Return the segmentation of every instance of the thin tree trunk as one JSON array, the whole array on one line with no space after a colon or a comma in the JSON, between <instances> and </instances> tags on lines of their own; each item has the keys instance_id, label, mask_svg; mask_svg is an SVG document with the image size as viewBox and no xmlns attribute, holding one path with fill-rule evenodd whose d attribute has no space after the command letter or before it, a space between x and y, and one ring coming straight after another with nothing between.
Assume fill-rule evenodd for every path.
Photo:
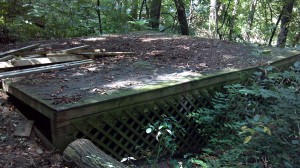
<instances>
[{"instance_id":1,"label":"thin tree trunk","mask_svg":"<svg viewBox=\"0 0 300 168\"><path fill-rule=\"evenodd\" d=\"M150 22L151 26L153 29L157 29L159 28L160 18L161 4L162 0L152 0L150 11L150 20L151 18Z\"/></svg>"},{"instance_id":2,"label":"thin tree trunk","mask_svg":"<svg viewBox=\"0 0 300 168\"><path fill-rule=\"evenodd\" d=\"M276 23L275 27L273 28L271 36L269 40L269 44L267 45L271 46L275 33L281 19L283 14L283 11L281 11Z\"/></svg>"},{"instance_id":3,"label":"thin tree trunk","mask_svg":"<svg viewBox=\"0 0 300 168\"><path fill-rule=\"evenodd\" d=\"M297 45L300 41L300 30L297 35L295 37L292 43L292 46L294 47L298 46Z\"/></svg>"},{"instance_id":4,"label":"thin tree trunk","mask_svg":"<svg viewBox=\"0 0 300 168\"><path fill-rule=\"evenodd\" d=\"M291 19L294 3L295 5L295 0L289 0L287 1L286 1L284 6L283 7L283 15L281 19L281 29L279 35L278 33L277 47L285 47L286 43L286 41L288 33L289 25Z\"/></svg>"},{"instance_id":5,"label":"thin tree trunk","mask_svg":"<svg viewBox=\"0 0 300 168\"><path fill-rule=\"evenodd\" d=\"M138 9L139 1L137 0L133 0L133 2L131 3L133 3L131 11L131 17L134 21L135 20L138 18Z\"/></svg>"},{"instance_id":6,"label":"thin tree trunk","mask_svg":"<svg viewBox=\"0 0 300 168\"><path fill-rule=\"evenodd\" d=\"M200 4L199 0L191 0L189 10L188 23L191 24L192 23L195 16L195 13L198 11L195 11L195 9L199 4L200 6Z\"/></svg>"},{"instance_id":7,"label":"thin tree trunk","mask_svg":"<svg viewBox=\"0 0 300 168\"><path fill-rule=\"evenodd\" d=\"M145 4L147 3L146 0L142 0L142 3L140 9L139 16L139 20L141 20L142 16L142 12Z\"/></svg>"},{"instance_id":8,"label":"thin tree trunk","mask_svg":"<svg viewBox=\"0 0 300 168\"><path fill-rule=\"evenodd\" d=\"M180 25L181 34L184 35L189 35L189 29L187 19L186 17L184 4L183 0L174 0L175 5L177 10L177 15L178 21Z\"/></svg>"},{"instance_id":9,"label":"thin tree trunk","mask_svg":"<svg viewBox=\"0 0 300 168\"><path fill-rule=\"evenodd\" d=\"M229 41L233 41L233 36L235 23L235 19L236 15L237 7L239 1L238 0L234 0L234 5L231 18L230 19L229 35L228 36Z\"/></svg>"},{"instance_id":10,"label":"thin tree trunk","mask_svg":"<svg viewBox=\"0 0 300 168\"><path fill-rule=\"evenodd\" d=\"M212 37L216 37L217 27L216 28L217 22L217 0L210 0L210 8L209 23L209 30Z\"/></svg>"},{"instance_id":11,"label":"thin tree trunk","mask_svg":"<svg viewBox=\"0 0 300 168\"><path fill-rule=\"evenodd\" d=\"M219 37L220 41L221 40L223 35L222 35L220 31L223 27L225 23L228 13L228 10L230 6L231 2L231 0L229 0L226 8L225 11L224 10L225 7L223 7L224 15L223 16L222 23L220 27L217 25L218 29L217 27L217 33ZM224 6L226 5L222 5Z\"/></svg>"},{"instance_id":12,"label":"thin tree trunk","mask_svg":"<svg viewBox=\"0 0 300 168\"><path fill-rule=\"evenodd\" d=\"M97 0L97 9L96 10L98 18L99 29L99 33L102 34L103 34L102 24L101 17L100 4L100 0Z\"/></svg>"},{"instance_id":13,"label":"thin tree trunk","mask_svg":"<svg viewBox=\"0 0 300 168\"><path fill-rule=\"evenodd\" d=\"M248 25L248 29L246 35L247 33L247 40L250 41L251 32L254 18L254 15L256 10L257 0L252 0L251 3L251 5L249 15L247 19Z\"/></svg>"},{"instance_id":14,"label":"thin tree trunk","mask_svg":"<svg viewBox=\"0 0 300 168\"><path fill-rule=\"evenodd\" d=\"M190 3L189 11L188 22L190 25L192 23L194 11L193 2L195 0L191 0Z\"/></svg>"}]
</instances>

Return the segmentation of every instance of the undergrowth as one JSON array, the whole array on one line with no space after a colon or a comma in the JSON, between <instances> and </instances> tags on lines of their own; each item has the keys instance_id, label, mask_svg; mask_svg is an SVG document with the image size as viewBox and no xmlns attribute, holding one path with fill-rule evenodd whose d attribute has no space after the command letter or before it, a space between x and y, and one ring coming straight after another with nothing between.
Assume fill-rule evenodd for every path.
<instances>
[{"instance_id":1,"label":"undergrowth","mask_svg":"<svg viewBox=\"0 0 300 168\"><path fill-rule=\"evenodd\" d=\"M202 154L194 159L201 161L201 167L296 167L300 165L300 62L296 62L292 68L288 71L280 72L273 67L266 67L259 72L256 72L248 84L236 84L225 86L225 92L219 92L215 94L212 108L202 108L192 113L190 117L196 121L200 126L199 132L203 135L203 138L207 139L208 145L202 149Z\"/></svg>"}]
</instances>

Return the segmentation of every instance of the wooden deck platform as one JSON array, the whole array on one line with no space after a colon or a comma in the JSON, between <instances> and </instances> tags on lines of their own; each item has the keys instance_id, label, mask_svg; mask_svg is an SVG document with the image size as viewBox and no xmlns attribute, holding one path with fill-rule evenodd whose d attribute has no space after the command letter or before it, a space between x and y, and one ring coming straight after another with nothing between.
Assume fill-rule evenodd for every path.
<instances>
[{"instance_id":1,"label":"wooden deck platform","mask_svg":"<svg viewBox=\"0 0 300 168\"><path fill-rule=\"evenodd\" d=\"M179 147L178 152L193 151L198 149L205 143L201 139L201 135L198 134L197 126L185 115L201 107L209 106L211 97L215 91L220 90L224 85L245 79L255 71L258 67L251 67L242 70L238 69L227 69L209 74L200 74L188 71L174 72L167 74L158 75L154 78L148 79L144 75L143 80L133 80L128 77L117 80L110 78L112 74L117 72L108 72L100 77L94 67L91 64L90 67L73 69L23 77L5 81L4 84L10 96L16 105L28 119L35 120L35 125L41 135L57 148L62 150L72 141L78 138L87 138L96 144L102 150L119 159L129 156L139 158L143 155L136 150L136 146L139 146L146 150L152 150L156 148L157 142L154 135L147 134L143 128L148 124L162 119L162 115L173 116L187 131L187 135L177 135L176 142ZM300 60L300 52L286 52L282 55L275 57L271 64L278 67L288 67L293 63ZM150 66L144 63L143 68Z\"/></svg>"}]
</instances>

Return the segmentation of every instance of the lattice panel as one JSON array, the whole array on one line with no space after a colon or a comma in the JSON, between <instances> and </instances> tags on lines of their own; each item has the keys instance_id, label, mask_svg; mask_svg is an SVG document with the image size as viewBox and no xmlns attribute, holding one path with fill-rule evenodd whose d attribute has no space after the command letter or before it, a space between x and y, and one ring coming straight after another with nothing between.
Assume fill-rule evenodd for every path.
<instances>
[{"instance_id":1,"label":"lattice panel","mask_svg":"<svg viewBox=\"0 0 300 168\"><path fill-rule=\"evenodd\" d=\"M201 107L207 107L211 106L210 99L211 101L212 96L216 90L220 90L220 87L208 87L176 95L145 102L140 104L112 110L101 114L97 114L90 117L86 117L81 120L74 123L78 131L74 134L74 139L83 138L87 138L93 142L102 150L119 160L125 157L141 158L143 154L135 148L138 146L145 151L152 151L157 149L158 142L155 138L155 134L147 134L144 129L148 123L154 123L159 120L163 120L162 115L171 116L175 118L182 126L187 131L186 135L177 134L175 141L178 146L178 153L185 152L191 152L199 150L204 143L201 136L198 132L197 125L190 120L186 115L196 110Z\"/></svg>"}]
</instances>

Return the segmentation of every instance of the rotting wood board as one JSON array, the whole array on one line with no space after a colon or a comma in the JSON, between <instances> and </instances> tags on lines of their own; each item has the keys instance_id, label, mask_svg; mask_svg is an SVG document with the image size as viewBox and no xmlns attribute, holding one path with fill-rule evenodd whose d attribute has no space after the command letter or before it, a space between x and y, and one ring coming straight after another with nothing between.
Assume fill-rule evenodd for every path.
<instances>
[{"instance_id":1,"label":"rotting wood board","mask_svg":"<svg viewBox=\"0 0 300 168\"><path fill-rule=\"evenodd\" d=\"M15 55L7 55L1 58L0 57L0 61L5 61L15 58Z\"/></svg>"},{"instance_id":2,"label":"rotting wood board","mask_svg":"<svg viewBox=\"0 0 300 168\"><path fill-rule=\"evenodd\" d=\"M27 74L38 73L45 72L53 70L65 69L78 66L85 64L88 64L93 62L93 60L89 59L88 60L76 61L67 63L63 63L59 64L45 66L33 68L30 68L22 70L17 70L13 71L5 72L0 73L0 79L14 77L21 76Z\"/></svg>"},{"instance_id":3,"label":"rotting wood board","mask_svg":"<svg viewBox=\"0 0 300 168\"><path fill-rule=\"evenodd\" d=\"M41 45L39 44L32 44L34 45L27 46L22 48L16 49L9 51L1 53L0 52L0 57L2 57L9 54L13 54L17 52L25 51L37 48Z\"/></svg>"},{"instance_id":4,"label":"rotting wood board","mask_svg":"<svg viewBox=\"0 0 300 168\"><path fill-rule=\"evenodd\" d=\"M57 57L39 58L35 58L25 59L15 60L4 62L0 62L0 69L9 68L17 67L28 66L38 65L49 64L58 63L74 61L82 60L84 58L81 56L65 56L63 57Z\"/></svg>"},{"instance_id":5,"label":"rotting wood board","mask_svg":"<svg viewBox=\"0 0 300 168\"><path fill-rule=\"evenodd\" d=\"M23 137L29 137L31 133L33 127L34 121L32 120L25 120L19 123L18 124L15 130L14 135L14 136Z\"/></svg>"}]
</instances>

